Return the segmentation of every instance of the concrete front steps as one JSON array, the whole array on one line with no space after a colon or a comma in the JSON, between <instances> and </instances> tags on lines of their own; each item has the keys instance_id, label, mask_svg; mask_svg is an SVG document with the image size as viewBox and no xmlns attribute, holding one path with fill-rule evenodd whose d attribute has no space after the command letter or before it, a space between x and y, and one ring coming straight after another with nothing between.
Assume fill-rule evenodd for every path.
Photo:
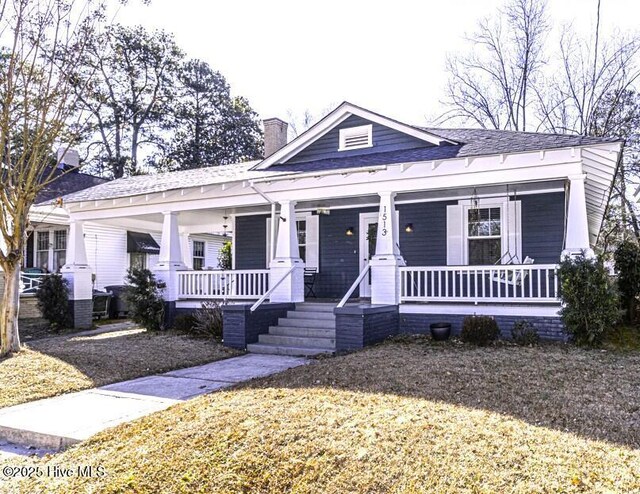
<instances>
[{"instance_id":1,"label":"concrete front steps","mask_svg":"<svg viewBox=\"0 0 640 494\"><path fill-rule=\"evenodd\" d=\"M312 356L322 354L331 354L335 352L335 318L333 311L335 304L310 303L298 303L294 311L288 311L286 318L280 318L277 326L271 326L268 333L260 335L258 343L248 344L246 349L252 353L273 354L295 356Z\"/></svg>"}]
</instances>

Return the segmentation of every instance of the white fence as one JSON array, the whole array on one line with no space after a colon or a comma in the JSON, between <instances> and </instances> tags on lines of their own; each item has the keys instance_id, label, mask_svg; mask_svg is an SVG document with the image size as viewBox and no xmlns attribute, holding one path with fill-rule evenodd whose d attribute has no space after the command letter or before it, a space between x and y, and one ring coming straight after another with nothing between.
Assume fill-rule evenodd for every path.
<instances>
[{"instance_id":1,"label":"white fence","mask_svg":"<svg viewBox=\"0 0 640 494\"><path fill-rule=\"evenodd\" d=\"M522 265L476 266L445 266L401 267L401 301L441 302L558 302L558 289L557 264L529 264Z\"/></svg>"},{"instance_id":2,"label":"white fence","mask_svg":"<svg viewBox=\"0 0 640 494\"><path fill-rule=\"evenodd\" d=\"M258 299L268 291L269 285L269 270L248 270L182 271L178 272L178 299Z\"/></svg>"}]
</instances>

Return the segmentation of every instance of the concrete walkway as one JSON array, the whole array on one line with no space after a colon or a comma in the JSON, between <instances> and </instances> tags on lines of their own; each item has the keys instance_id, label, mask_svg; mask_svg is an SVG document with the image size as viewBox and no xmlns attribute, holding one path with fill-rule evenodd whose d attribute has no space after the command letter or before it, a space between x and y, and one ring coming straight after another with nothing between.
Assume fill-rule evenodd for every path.
<instances>
[{"instance_id":1,"label":"concrete walkway","mask_svg":"<svg viewBox=\"0 0 640 494\"><path fill-rule=\"evenodd\" d=\"M189 399L256 378L266 376L308 363L307 359L285 356L248 354L199 366L172 371L163 374L149 376L96 388L0 409L0 457L15 454L30 454L59 450L86 439L103 430L153 413Z\"/></svg>"}]
</instances>

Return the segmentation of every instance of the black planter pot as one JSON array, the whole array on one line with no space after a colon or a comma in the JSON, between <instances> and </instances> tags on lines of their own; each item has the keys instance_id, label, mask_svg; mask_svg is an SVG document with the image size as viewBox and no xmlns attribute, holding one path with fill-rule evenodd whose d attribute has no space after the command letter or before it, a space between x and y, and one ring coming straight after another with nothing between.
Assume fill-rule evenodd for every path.
<instances>
[{"instance_id":1,"label":"black planter pot","mask_svg":"<svg viewBox=\"0 0 640 494\"><path fill-rule=\"evenodd\" d=\"M430 324L430 330L432 338L436 341L443 341L448 340L451 334L451 323L443 322L436 323Z\"/></svg>"}]
</instances>

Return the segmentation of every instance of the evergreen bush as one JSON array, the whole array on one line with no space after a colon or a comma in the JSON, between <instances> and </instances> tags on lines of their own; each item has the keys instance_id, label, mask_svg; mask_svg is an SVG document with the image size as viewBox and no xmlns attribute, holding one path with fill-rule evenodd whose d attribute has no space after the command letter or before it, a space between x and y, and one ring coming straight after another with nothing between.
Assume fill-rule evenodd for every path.
<instances>
[{"instance_id":1,"label":"evergreen bush","mask_svg":"<svg viewBox=\"0 0 640 494\"><path fill-rule=\"evenodd\" d=\"M130 269L127 274L126 281L126 286L123 295L129 307L129 317L135 322L150 330L159 330L164 329L164 300L161 293L161 289L153 273L147 269Z\"/></svg>"},{"instance_id":2,"label":"evergreen bush","mask_svg":"<svg viewBox=\"0 0 640 494\"><path fill-rule=\"evenodd\" d=\"M480 346L485 346L497 339L500 333L496 320L489 316L468 316L464 318L462 327L461 336L462 341L474 344Z\"/></svg>"},{"instance_id":3,"label":"evergreen bush","mask_svg":"<svg viewBox=\"0 0 640 494\"><path fill-rule=\"evenodd\" d=\"M43 318L47 320L52 328L57 331L64 328L71 326L71 314L69 308L69 299L68 282L59 274L51 274L44 277L41 281L36 292L37 304Z\"/></svg>"},{"instance_id":4,"label":"evergreen bush","mask_svg":"<svg viewBox=\"0 0 640 494\"><path fill-rule=\"evenodd\" d=\"M619 245L614 254L615 267L618 274L617 279L621 305L625 311L627 321L633 323L636 318L638 301L637 300L640 293L640 245L636 242L632 240L625 240Z\"/></svg>"},{"instance_id":5,"label":"evergreen bush","mask_svg":"<svg viewBox=\"0 0 640 494\"><path fill-rule=\"evenodd\" d=\"M567 330L572 336L575 342L580 345L597 346L601 343L605 331L615 324L618 317L618 299L617 294L603 264L600 260L586 258L583 254L573 258L567 257L561 262L558 274L560 282L560 296L563 306L560 313Z\"/></svg>"}]
</instances>

